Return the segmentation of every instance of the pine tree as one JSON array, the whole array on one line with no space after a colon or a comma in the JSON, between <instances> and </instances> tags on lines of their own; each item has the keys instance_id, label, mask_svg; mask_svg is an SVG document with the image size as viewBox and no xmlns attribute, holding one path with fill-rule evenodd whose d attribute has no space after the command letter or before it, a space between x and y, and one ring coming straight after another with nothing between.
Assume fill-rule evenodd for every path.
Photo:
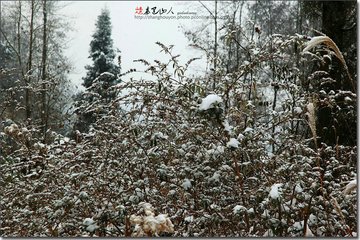
<instances>
[{"instance_id":1,"label":"pine tree","mask_svg":"<svg viewBox=\"0 0 360 240\"><path fill-rule=\"evenodd\" d=\"M120 66L114 63L114 60L116 56L115 51L113 47L113 41L111 37L112 30L111 21L108 9L102 9L101 13L98 17L95 25L96 29L93 35L92 34L93 39L90 43L90 54L89 58L91 58L93 62L92 65L88 65L85 67L87 71L87 75L83 78L84 82L83 85L87 88L91 86L96 78L97 78L103 73L108 72L114 75L114 76L110 78L106 78L110 86L115 84L119 82L118 76L120 72Z\"/></svg>"},{"instance_id":2,"label":"pine tree","mask_svg":"<svg viewBox=\"0 0 360 240\"><path fill-rule=\"evenodd\" d=\"M87 71L86 77L82 77L84 81L83 86L87 87L85 93L81 93L75 96L76 101L75 105L77 108L76 112L78 116L78 118L73 128L82 132L87 132L89 129L91 124L95 123L98 116L106 114L103 104L108 103L115 98L116 94L115 90L111 89L111 87L120 82L120 65L115 64L114 60L116 56L116 52L113 46L113 41L111 37L111 21L108 9L103 9L97 19L95 32L92 36L93 38L90 43L90 57L92 60L92 65L84 66ZM118 58L120 63L120 55Z\"/></svg>"}]
</instances>

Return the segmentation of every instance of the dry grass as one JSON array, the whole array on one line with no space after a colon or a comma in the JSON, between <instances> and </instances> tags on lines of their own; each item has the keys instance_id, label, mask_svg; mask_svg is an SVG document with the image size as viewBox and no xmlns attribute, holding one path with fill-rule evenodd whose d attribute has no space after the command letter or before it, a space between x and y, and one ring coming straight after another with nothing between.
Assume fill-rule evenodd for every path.
<instances>
[{"instance_id":1,"label":"dry grass","mask_svg":"<svg viewBox=\"0 0 360 240\"><path fill-rule=\"evenodd\" d=\"M308 42L306 47L304 48L303 52L309 51L311 49L321 44L325 44L329 49L333 50L337 58L339 59L343 66L345 70L351 85L352 85L353 91L356 92L356 88L354 84L354 82L350 74L345 60L340 50L336 44L332 39L327 36L317 36L315 37L314 37Z\"/></svg>"},{"instance_id":2,"label":"dry grass","mask_svg":"<svg viewBox=\"0 0 360 240\"><path fill-rule=\"evenodd\" d=\"M308 124L311 130L313 138L316 147L316 149L318 145L317 143L317 139L316 124L316 120L315 107L313 103L311 101L307 106L307 110L306 114L308 118Z\"/></svg>"}]
</instances>

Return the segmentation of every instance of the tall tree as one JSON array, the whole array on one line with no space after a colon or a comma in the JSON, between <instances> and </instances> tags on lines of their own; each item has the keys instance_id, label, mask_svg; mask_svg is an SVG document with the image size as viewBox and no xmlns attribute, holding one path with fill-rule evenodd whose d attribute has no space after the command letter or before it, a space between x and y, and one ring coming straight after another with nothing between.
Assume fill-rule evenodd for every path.
<instances>
[{"instance_id":1,"label":"tall tree","mask_svg":"<svg viewBox=\"0 0 360 240\"><path fill-rule=\"evenodd\" d=\"M47 72L47 62L46 64L47 58L47 23L47 4L46 0L44 0L43 3L43 31L42 52L41 62L42 68L41 72L42 90L42 101L41 99L42 105L42 109L41 113L42 113L41 122L43 133L44 137L48 128L48 122L47 111L46 90L47 86L46 85L47 75L46 70Z\"/></svg>"},{"instance_id":2,"label":"tall tree","mask_svg":"<svg viewBox=\"0 0 360 240\"><path fill-rule=\"evenodd\" d=\"M91 58L93 62L92 65L88 65L85 67L87 70L87 75L83 78L84 82L83 85L88 88L92 85L93 81L103 73L108 72L113 74L114 78L110 79L110 85L115 84L118 80L116 76L120 73L120 66L119 66L113 62L116 56L115 50L113 46L113 41L111 37L112 32L112 28L111 23L110 14L108 9L102 9L101 13L98 17L95 25L96 29L93 35L92 34L93 39L90 43L90 54L89 58Z\"/></svg>"},{"instance_id":3,"label":"tall tree","mask_svg":"<svg viewBox=\"0 0 360 240\"><path fill-rule=\"evenodd\" d=\"M0 93L1 97L8 96L9 102L0 101L0 109L5 109L1 117L10 118L15 121L31 124L35 127L42 125L42 136L43 138L48 129L58 131L64 127L64 112L68 105L69 81L66 75L70 69L70 65L63 51L66 46L66 21L56 13L61 5L57 1L34 0L28 0L2 3L1 25L0 32L2 45L8 54L7 59L0 53L6 68L12 68L11 74L6 74L1 76Z\"/></svg>"},{"instance_id":4,"label":"tall tree","mask_svg":"<svg viewBox=\"0 0 360 240\"><path fill-rule=\"evenodd\" d=\"M76 101L75 106L77 107L76 112L78 117L74 125L74 129L84 132L88 131L90 125L96 121L98 114L103 114L102 111L96 111L102 107L96 108L93 106L107 102L114 98L116 94L110 87L120 82L120 55L118 58L118 66L114 61L116 55L116 51L113 46L113 41L111 36L112 28L109 10L107 9L102 9L101 14L99 15L95 24L96 28L94 33L92 36L93 38L90 43L90 57L92 60L92 65L85 66L87 73L85 77L83 77L84 82L83 85L87 88L85 93L81 93L76 96Z\"/></svg>"}]
</instances>

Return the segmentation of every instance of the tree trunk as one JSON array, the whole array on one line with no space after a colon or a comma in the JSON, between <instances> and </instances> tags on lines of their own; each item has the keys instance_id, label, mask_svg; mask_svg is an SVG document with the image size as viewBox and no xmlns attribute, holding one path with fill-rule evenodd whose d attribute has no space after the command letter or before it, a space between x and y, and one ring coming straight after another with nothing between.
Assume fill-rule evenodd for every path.
<instances>
[{"instance_id":1,"label":"tree trunk","mask_svg":"<svg viewBox=\"0 0 360 240\"><path fill-rule=\"evenodd\" d=\"M214 75L213 90L215 90L217 79L217 36L218 32L217 25L217 0L215 0L215 7L214 20L215 30L215 34L214 39L215 37L214 50Z\"/></svg>"},{"instance_id":2,"label":"tree trunk","mask_svg":"<svg viewBox=\"0 0 360 240\"><path fill-rule=\"evenodd\" d=\"M322 32L331 38L337 45L344 56L345 60L349 66L350 74L354 80L354 76L356 73L356 68L354 68L352 63L351 58L347 57L352 52L348 52L348 48L353 44L357 45L356 44L356 26L357 25L353 26L353 31L346 29L347 23L349 20L349 15L353 9L356 9L356 1L333 1L329 2L325 0L322 4ZM337 80L337 88L347 90L352 90L352 83L348 81L347 76L343 76L344 74L344 67L337 62L333 72L330 73L335 80Z\"/></svg>"},{"instance_id":3,"label":"tree trunk","mask_svg":"<svg viewBox=\"0 0 360 240\"><path fill-rule=\"evenodd\" d=\"M42 72L41 76L42 86L42 108L41 112L42 120L42 127L43 137L45 141L46 132L48 128L48 122L46 98L47 89L46 84L46 77L47 79L46 71L47 61L46 63L47 57L47 0L43 0L43 33L42 60Z\"/></svg>"},{"instance_id":4,"label":"tree trunk","mask_svg":"<svg viewBox=\"0 0 360 240\"><path fill-rule=\"evenodd\" d=\"M30 27L29 38L29 53L28 58L26 78L25 79L27 87L25 91L25 97L26 113L26 117L27 119L31 118L30 96L30 92L29 87L31 80L32 66L33 48L34 22L35 4L35 0L32 0L31 3Z\"/></svg>"},{"instance_id":5,"label":"tree trunk","mask_svg":"<svg viewBox=\"0 0 360 240\"><path fill-rule=\"evenodd\" d=\"M340 90L354 91L353 89L356 84L352 79L356 79L356 69L355 65L357 57L356 54L356 23L349 26L349 22L356 21L356 1L331 1L333 2L322 1L322 31L336 43L342 53L349 68L350 77L348 76L344 67L337 58L333 58L331 69L328 71L332 79L336 81L331 87L336 92ZM336 105L340 106L340 110L327 104L320 104L317 113L317 124L318 134L322 142L331 145L341 144L348 145L356 145L356 113L354 116L342 110L347 108L344 104L344 100L337 99Z\"/></svg>"}]
</instances>

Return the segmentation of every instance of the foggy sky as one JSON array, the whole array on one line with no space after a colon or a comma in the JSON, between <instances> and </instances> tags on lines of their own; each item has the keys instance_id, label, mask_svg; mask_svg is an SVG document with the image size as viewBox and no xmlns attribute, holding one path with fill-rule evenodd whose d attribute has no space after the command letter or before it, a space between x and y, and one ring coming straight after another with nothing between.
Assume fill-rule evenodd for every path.
<instances>
[{"instance_id":1,"label":"foggy sky","mask_svg":"<svg viewBox=\"0 0 360 240\"><path fill-rule=\"evenodd\" d=\"M91 35L94 33L97 16L101 13L101 8L109 8L112 25L112 37L114 41L114 47L121 51L122 65L122 73L131 68L144 69L143 65L139 63L134 63L133 60L142 58L151 62L155 59L162 60L168 59L159 51L161 50L154 42L159 41L167 45L175 45L173 49L174 54L181 54L180 60L183 64L192 57L201 57L203 59L194 64L191 72L204 71L206 66L206 62L202 52L195 50L188 46L189 43L182 30L180 24L188 28L192 27L195 21L188 19L175 20L161 19L135 19L135 10L138 6L144 8L149 7L154 7L168 9L173 11L175 15L179 12L184 11L189 11L196 2L146 1L75 1L71 2L67 2L61 13L67 16L71 23L71 27L75 30L68 34L69 38L68 48L66 52L73 64L74 70L70 77L73 82L79 86L82 82L81 78L86 75L85 65L91 63L89 57L89 45L92 38Z\"/></svg>"}]
</instances>

